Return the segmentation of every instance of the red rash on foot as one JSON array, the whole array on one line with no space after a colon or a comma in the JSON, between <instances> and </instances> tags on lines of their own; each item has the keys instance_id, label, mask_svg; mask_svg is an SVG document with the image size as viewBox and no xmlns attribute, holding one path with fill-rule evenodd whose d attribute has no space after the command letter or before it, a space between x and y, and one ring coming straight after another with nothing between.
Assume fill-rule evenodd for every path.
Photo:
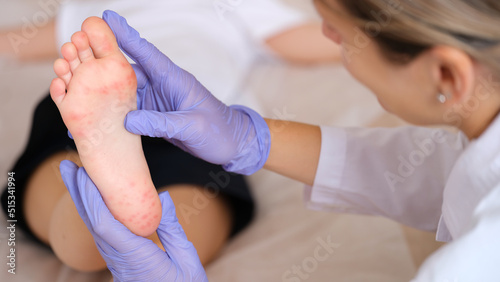
<instances>
[{"instance_id":1,"label":"red rash on foot","mask_svg":"<svg viewBox=\"0 0 500 282\"><path fill-rule=\"evenodd\" d=\"M131 73L130 75L125 78L125 82L126 82L128 86L132 85L136 83L136 77L135 73Z\"/></svg>"},{"instance_id":2,"label":"red rash on foot","mask_svg":"<svg viewBox=\"0 0 500 282\"><path fill-rule=\"evenodd\" d=\"M78 131L71 132L71 133L73 137L76 136L83 136L84 134L85 133L81 130L76 130Z\"/></svg>"},{"instance_id":3,"label":"red rash on foot","mask_svg":"<svg viewBox=\"0 0 500 282\"><path fill-rule=\"evenodd\" d=\"M136 215L133 215L129 217L128 220L130 222L134 222L135 221Z\"/></svg>"},{"instance_id":4,"label":"red rash on foot","mask_svg":"<svg viewBox=\"0 0 500 282\"><path fill-rule=\"evenodd\" d=\"M108 95L109 93L109 88L107 87L103 87L99 90L99 94L100 93L103 95Z\"/></svg>"},{"instance_id":5,"label":"red rash on foot","mask_svg":"<svg viewBox=\"0 0 500 282\"><path fill-rule=\"evenodd\" d=\"M150 193L145 192L142 196L140 202L140 203L144 205L151 197L149 194Z\"/></svg>"},{"instance_id":6,"label":"red rash on foot","mask_svg":"<svg viewBox=\"0 0 500 282\"><path fill-rule=\"evenodd\" d=\"M91 93L91 89L88 87L84 85L82 87L83 94L89 95Z\"/></svg>"},{"instance_id":7,"label":"red rash on foot","mask_svg":"<svg viewBox=\"0 0 500 282\"><path fill-rule=\"evenodd\" d=\"M126 85L125 82L121 81L120 82L116 82L111 85L110 88L114 90L119 90L120 94L123 90L124 89L126 89Z\"/></svg>"},{"instance_id":8,"label":"red rash on foot","mask_svg":"<svg viewBox=\"0 0 500 282\"><path fill-rule=\"evenodd\" d=\"M110 44L101 44L103 45L99 46L100 47L100 51L103 53L112 53L110 52L114 51L114 46L113 46Z\"/></svg>"},{"instance_id":9,"label":"red rash on foot","mask_svg":"<svg viewBox=\"0 0 500 282\"><path fill-rule=\"evenodd\" d=\"M84 32L75 33L75 37L72 43L81 62L76 69L71 70L72 74L70 82L67 86L66 96L52 96L58 101L57 105L65 123L71 131L83 162L91 178L97 180L96 184L106 204L113 216L135 234L140 235L148 235L153 232L161 217L161 207L157 192L151 180L147 165L140 165L138 169L127 164L137 161L143 163L144 158L140 142L140 137L124 133L123 120L126 114L131 110L137 109L136 97L137 83L136 75L132 67L120 51L112 34L102 31L106 24L101 20L93 19L81 26ZM116 171L124 172L114 176L120 178L119 185L110 183L107 179ZM116 168L107 166L101 159L107 159L116 163ZM125 145L130 144L130 148L115 145L118 137ZM72 49L67 52L76 53Z\"/></svg>"},{"instance_id":10,"label":"red rash on foot","mask_svg":"<svg viewBox=\"0 0 500 282\"><path fill-rule=\"evenodd\" d=\"M73 112L71 112L68 116L68 118L72 121L78 121L86 117L88 115L86 114L81 114Z\"/></svg>"}]
</instances>

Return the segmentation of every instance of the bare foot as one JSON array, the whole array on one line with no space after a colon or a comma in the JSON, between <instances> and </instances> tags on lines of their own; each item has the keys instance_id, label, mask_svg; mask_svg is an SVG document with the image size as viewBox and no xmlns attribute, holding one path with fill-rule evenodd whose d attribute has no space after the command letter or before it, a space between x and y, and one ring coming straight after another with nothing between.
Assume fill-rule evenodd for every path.
<instances>
[{"instance_id":1,"label":"bare foot","mask_svg":"<svg viewBox=\"0 0 500 282\"><path fill-rule=\"evenodd\" d=\"M137 81L133 69L121 52L112 31L101 18L92 17L83 22L82 31L74 33L70 42L63 45L61 52L64 58L55 61L54 70L58 77L53 80L50 88L51 96L57 106L66 125L74 139L84 167L98 188L104 200L114 217L136 234L145 237L151 235L158 227L161 215L161 207L158 195L150 177L149 170L142 149L140 137L129 133L124 127L124 120L127 113L137 108L136 95Z\"/></svg>"}]
</instances>

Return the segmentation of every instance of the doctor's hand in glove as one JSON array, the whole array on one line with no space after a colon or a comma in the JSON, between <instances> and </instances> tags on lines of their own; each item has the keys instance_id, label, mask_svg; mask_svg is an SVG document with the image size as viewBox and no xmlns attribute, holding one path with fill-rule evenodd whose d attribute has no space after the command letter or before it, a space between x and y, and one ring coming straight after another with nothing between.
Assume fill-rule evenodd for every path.
<instances>
[{"instance_id":1,"label":"doctor's hand in glove","mask_svg":"<svg viewBox=\"0 0 500 282\"><path fill-rule=\"evenodd\" d=\"M75 164L69 161L62 161L60 167L62 178L75 204L79 214L92 234L99 251L112 274L115 281L208 281L207 277L194 247L187 239L183 230L176 217L174 205L168 193L164 192L159 195L162 203L162 218L157 233L160 240L166 251L161 250L155 243L148 239L135 235L113 217L104 202L97 188L87 174L84 168L80 168Z\"/></svg>"},{"instance_id":2,"label":"doctor's hand in glove","mask_svg":"<svg viewBox=\"0 0 500 282\"><path fill-rule=\"evenodd\" d=\"M223 165L224 169L228 171L243 174L251 174L263 167L268 157L271 143L269 129L263 118L253 110L242 106L227 106L217 99L192 75L176 65L153 45L141 37L137 31L128 25L125 19L113 11L104 11L103 18L113 30L120 47L137 64L133 65L138 81L138 111L131 112L126 116L125 126L127 130L135 134L164 138L186 151L211 163Z\"/></svg>"}]
</instances>

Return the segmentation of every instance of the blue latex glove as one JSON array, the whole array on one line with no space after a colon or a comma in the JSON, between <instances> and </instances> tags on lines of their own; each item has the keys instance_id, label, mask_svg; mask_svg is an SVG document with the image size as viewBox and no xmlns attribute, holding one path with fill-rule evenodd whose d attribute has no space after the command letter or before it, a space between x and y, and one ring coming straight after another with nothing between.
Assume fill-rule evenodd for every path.
<instances>
[{"instance_id":1,"label":"blue latex glove","mask_svg":"<svg viewBox=\"0 0 500 282\"><path fill-rule=\"evenodd\" d=\"M225 170L242 174L251 174L262 168L268 157L270 148L270 131L264 119L256 112L246 107L240 106L227 106L217 99L191 74L180 68L176 65L153 45L141 37L137 31L128 25L125 19L112 11L104 11L103 18L113 30L120 47L128 56L136 62L134 66L138 82L138 111L130 112L127 116L125 123L127 130L135 134L164 138L186 151L211 163L223 165ZM176 28L167 26L163 28Z\"/></svg>"},{"instance_id":2,"label":"blue latex glove","mask_svg":"<svg viewBox=\"0 0 500 282\"><path fill-rule=\"evenodd\" d=\"M63 180L75 204L79 214L92 234L99 251L103 257L115 281L175 281L179 282L194 281L208 281L206 274L192 243L188 241L184 232L176 217L174 205L168 193L164 192L160 194L162 205L162 218L157 233L166 252L162 250L152 241L134 234L114 218L106 206L97 188L87 174L84 168L80 168L70 161L63 161L60 165L60 169Z\"/></svg>"}]
</instances>

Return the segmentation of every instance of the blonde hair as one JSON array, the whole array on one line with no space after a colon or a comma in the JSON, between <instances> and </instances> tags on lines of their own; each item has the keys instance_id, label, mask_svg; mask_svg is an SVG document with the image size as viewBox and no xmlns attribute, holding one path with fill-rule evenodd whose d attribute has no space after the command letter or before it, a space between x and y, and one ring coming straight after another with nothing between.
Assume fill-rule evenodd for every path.
<instances>
[{"instance_id":1,"label":"blonde hair","mask_svg":"<svg viewBox=\"0 0 500 282\"><path fill-rule=\"evenodd\" d=\"M488 67L496 74L500 76L500 0L338 0L349 11L359 26L379 44L387 58L394 62L404 63L409 61L424 51L434 46L441 45L453 46L464 51L479 63ZM326 4L329 0L322 0Z\"/></svg>"}]
</instances>

